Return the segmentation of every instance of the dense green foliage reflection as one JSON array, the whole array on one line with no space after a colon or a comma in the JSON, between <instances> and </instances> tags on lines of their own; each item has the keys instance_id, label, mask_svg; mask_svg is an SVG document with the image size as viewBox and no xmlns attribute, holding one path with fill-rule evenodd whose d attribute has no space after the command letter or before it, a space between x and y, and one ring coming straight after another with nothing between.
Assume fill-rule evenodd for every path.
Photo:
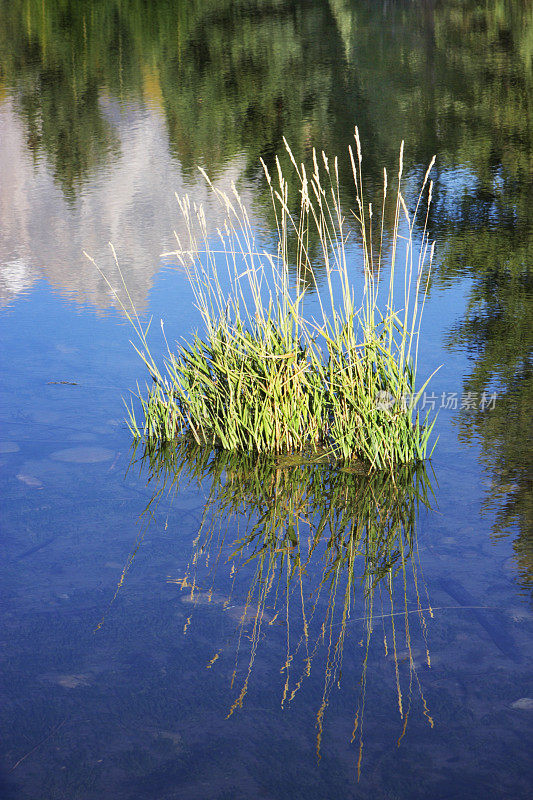
<instances>
[{"instance_id":1,"label":"dense green foliage reflection","mask_svg":"<svg viewBox=\"0 0 533 800\"><path fill-rule=\"evenodd\" d=\"M110 153L112 131L98 102L105 96L123 102L140 99L162 107L167 120L172 150L187 170L202 164L214 173L236 154L243 154L252 174L256 172L260 155L267 158L282 150L281 137L285 134L299 157L312 146L345 153L356 122L361 130L365 152L375 154L375 165L395 159L401 137L417 149L415 161L425 163L438 151L440 166L468 163L481 179L491 176L500 156L511 170L524 169L530 132L527 112L533 74L533 15L528 0L493 0L482 5L476 2L371 3L360 0L312 0L304 4L288 0L193 0L147 4L138 0L97 0L89 5L78 0L1 0L0 46L2 84L16 88L32 148L42 148L56 165L58 179L67 186L87 176L89 168Z\"/></svg>"}]
</instances>

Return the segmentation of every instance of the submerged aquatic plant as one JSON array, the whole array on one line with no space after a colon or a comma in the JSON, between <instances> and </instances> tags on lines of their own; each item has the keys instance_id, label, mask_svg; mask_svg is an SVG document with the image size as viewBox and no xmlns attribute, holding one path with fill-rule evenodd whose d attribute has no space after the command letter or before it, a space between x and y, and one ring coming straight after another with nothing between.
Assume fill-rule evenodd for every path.
<instances>
[{"instance_id":1,"label":"submerged aquatic plant","mask_svg":"<svg viewBox=\"0 0 533 800\"><path fill-rule=\"evenodd\" d=\"M188 274L204 324L204 333L194 333L189 341L170 347L163 366L155 362L147 342L147 331L134 311L129 315L140 339L139 352L154 382L145 392L138 391L143 416L139 422L133 402L128 408L130 428L135 436L150 441L167 441L189 432L197 442L233 451L267 453L314 451L325 447L341 463L363 458L374 468L385 469L426 459L433 422L416 408L425 387L416 385L420 324L433 252L426 230L432 190L428 167L413 214L409 213L402 192L403 142L400 153L391 241L385 234L385 218L390 199L386 169L379 224L375 224L373 208L364 199L360 139L355 129L355 152L348 148L357 200L348 224L341 205L338 160L313 152L313 169L309 176L303 164L298 165L286 142L301 200L295 212L288 207L289 187L278 160L276 181L263 163L277 226L275 253L261 248L245 208L234 186L231 195L218 190L203 173L225 214L224 225L211 236L203 210L187 197L178 200L189 237L173 254ZM356 299L351 276L353 265L347 243L354 226L358 229L364 269L363 297ZM388 261L388 291L383 305L380 296L381 272ZM419 248L415 246L414 225L424 207ZM401 283L401 305L396 306L395 289Z\"/></svg>"},{"instance_id":2,"label":"submerged aquatic plant","mask_svg":"<svg viewBox=\"0 0 533 800\"><path fill-rule=\"evenodd\" d=\"M426 619L433 614L430 603L420 600L425 587L418 561L416 527L419 507L429 507L431 490L424 465L401 467L394 476L382 471L367 471L351 466L340 469L324 455L294 458L234 453L204 448L188 437L163 447L147 442L140 460L141 469L155 493L146 513L151 518L159 499L172 499L182 484L192 482L208 494L186 573L166 580L177 585L190 609L182 632L189 632L195 605L211 603L237 622L234 650L227 642L214 643L214 654L205 666L211 670L221 658L234 661L230 684L235 693L227 716L242 708L253 678L254 665L264 636L279 641L282 707L291 704L312 672L323 673L323 688L316 710L317 756L321 754L324 720L333 689L341 687L345 644L360 641L362 663L358 697L354 704L352 740L358 745L357 771L360 775L364 742L363 729L369 664L373 663L372 645L381 643L395 690L401 723L398 744L404 736L415 693L419 693L423 712L432 727L433 723L417 673L418 651L422 645L429 666ZM422 638L415 648L411 642L417 635ZM419 623L412 631L412 619ZM349 647L350 661L355 652Z\"/></svg>"}]
</instances>

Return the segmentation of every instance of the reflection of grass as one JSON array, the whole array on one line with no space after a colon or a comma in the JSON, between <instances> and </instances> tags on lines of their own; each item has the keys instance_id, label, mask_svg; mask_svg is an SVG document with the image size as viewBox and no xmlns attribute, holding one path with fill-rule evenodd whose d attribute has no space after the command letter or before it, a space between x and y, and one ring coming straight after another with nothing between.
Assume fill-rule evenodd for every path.
<instances>
[{"instance_id":1,"label":"reflection of grass","mask_svg":"<svg viewBox=\"0 0 533 800\"><path fill-rule=\"evenodd\" d=\"M352 740L358 739L359 753L357 769L359 775L363 748L363 724L369 653L377 620L381 620L385 656L390 655L393 664L400 717L403 722L398 744L404 736L415 689L420 693L424 713L433 725L420 685L411 644L410 615L417 615L429 665L426 637L426 610L420 600L415 527L419 504L429 506L429 487L423 467L403 467L394 476L381 472L365 472L354 467L340 469L323 455L303 456L298 463L283 456L238 455L222 451L210 451L183 437L173 446L146 446L141 462L157 489L155 499L178 487L183 480L201 483L208 492L205 511L185 576L176 580L190 604L218 602L229 612L238 608L239 624L231 687L241 680L228 716L243 706L260 642L276 622L284 625L286 638L281 672L284 677L281 706L291 703L321 657L325 653L323 691L317 714L317 753L320 757L324 716L334 687L340 687L345 642L358 618L363 623L363 660L359 699L355 707ZM216 591L216 576L223 572L233 586L229 597ZM223 653L220 647L206 666L211 670ZM237 539L227 536L230 527L241 530ZM361 602L364 607L363 617L354 617ZM407 687L402 680L404 668L408 667ZM414 590L415 604L411 606L407 596ZM192 613L183 628L186 634L191 623ZM407 651L400 660L400 647Z\"/></svg>"},{"instance_id":2,"label":"reflection of grass","mask_svg":"<svg viewBox=\"0 0 533 800\"><path fill-rule=\"evenodd\" d=\"M205 335L193 334L192 341L170 348L163 368L151 356L144 329L134 311L130 316L140 340L140 354L153 380L151 389L138 395L142 406L142 421L138 423L132 406L129 425L136 436L164 442L189 431L197 442L229 450L283 453L326 447L341 462L361 458L382 469L425 459L432 426L414 408L423 389L415 387L420 319L425 293L425 270L433 252L428 242L424 223L420 247L416 250L412 231L429 181L426 220L432 191L428 168L413 215L409 214L401 192L403 145L400 157L388 294L381 310L378 293L384 248L383 222L389 201L386 171L379 215L363 197L360 140L356 129L356 153L350 153L358 206L352 214L360 230L365 283L361 300L354 298L347 247L348 230L341 205L337 161L315 155L312 175L295 161L289 148L301 201L296 216L288 209L288 183L279 167L276 181L265 170L277 223L277 253L260 252L248 215L235 189L230 196L210 185L225 214L225 222L214 239L209 233L203 211L186 198L179 201L190 239L174 253L188 273L205 326ZM309 243L318 237L325 277L324 287L315 297L317 316L308 316L305 285L313 271ZM399 310L393 293L402 257L403 291ZM289 241L296 241L296 265L290 268Z\"/></svg>"}]
</instances>

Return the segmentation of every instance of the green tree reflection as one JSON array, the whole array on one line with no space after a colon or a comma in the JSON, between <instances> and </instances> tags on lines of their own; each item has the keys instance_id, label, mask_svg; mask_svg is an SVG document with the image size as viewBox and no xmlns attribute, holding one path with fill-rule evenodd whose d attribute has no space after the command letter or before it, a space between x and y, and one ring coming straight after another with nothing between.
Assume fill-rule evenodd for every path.
<instances>
[{"instance_id":1,"label":"green tree reflection","mask_svg":"<svg viewBox=\"0 0 533 800\"><path fill-rule=\"evenodd\" d=\"M449 335L449 346L466 349L472 360L472 372L464 378L464 390L478 395L498 391L497 407L489 412L463 413L459 420L461 434L466 440L479 439L491 484L487 491L486 506L496 512L495 534L518 527L520 534L514 542L522 583L533 583L533 451L531 437L533 322L533 58L533 5L527 0L489 0L485 2L428 0L416 3L337 2L348 63L358 64L360 85L374 129L377 149L391 158L395 135L406 139L416 169L434 152L438 157L434 173L437 199L430 221L442 255L433 280L445 288L466 277L474 280L465 312Z\"/></svg>"}]
</instances>

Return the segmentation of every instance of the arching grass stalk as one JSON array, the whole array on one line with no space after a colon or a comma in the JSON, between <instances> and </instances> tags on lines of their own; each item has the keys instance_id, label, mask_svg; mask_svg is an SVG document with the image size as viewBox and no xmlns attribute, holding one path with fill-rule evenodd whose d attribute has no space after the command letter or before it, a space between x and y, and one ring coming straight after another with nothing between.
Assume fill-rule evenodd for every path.
<instances>
[{"instance_id":1,"label":"arching grass stalk","mask_svg":"<svg viewBox=\"0 0 533 800\"><path fill-rule=\"evenodd\" d=\"M144 330L135 315L131 316L141 340L139 351L153 379L153 385L140 395L141 422L131 406L128 421L135 436L164 442L189 431L198 444L208 444L228 450L281 453L325 448L342 462L361 458L377 469L426 459L433 422L419 413L418 402L427 383L417 386L416 375L421 317L433 251L428 241L427 220L433 185L429 178L433 160L426 173L412 215L402 194L403 142L400 154L392 233L385 234L389 189L386 170L379 216L363 197L360 137L355 129L355 152L349 151L357 200L355 209L346 218L340 199L338 159L314 152L312 173L296 161L286 142L301 200L295 212L289 205L288 183L278 160L275 180L263 162L277 225L276 253L261 248L246 210L234 186L229 194L218 189L204 176L224 213L224 224L210 233L202 208L186 197L177 199L187 232L187 242L178 239L175 255L189 277L205 329L171 349L162 367L151 357ZM353 278L358 258L346 242L356 227L364 269L364 289L360 298L354 297ZM390 277L386 301L380 302L381 274L389 254ZM399 307L394 299L401 267L404 273L403 294ZM314 284L317 294L306 292L306 282ZM313 315L306 311L312 301L318 311Z\"/></svg>"}]
</instances>

